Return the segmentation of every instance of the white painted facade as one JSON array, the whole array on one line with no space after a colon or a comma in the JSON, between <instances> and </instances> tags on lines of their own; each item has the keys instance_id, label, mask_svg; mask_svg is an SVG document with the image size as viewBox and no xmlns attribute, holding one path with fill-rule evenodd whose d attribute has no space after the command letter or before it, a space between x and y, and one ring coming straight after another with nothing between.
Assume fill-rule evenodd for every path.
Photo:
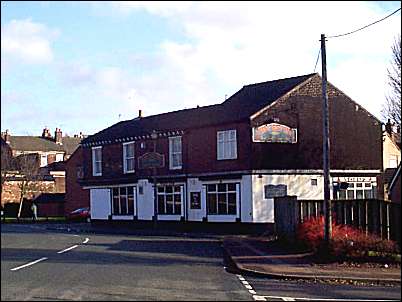
<instances>
[{"instance_id":1,"label":"white painted facade","mask_svg":"<svg viewBox=\"0 0 402 302\"><path fill-rule=\"evenodd\" d=\"M274 198L267 193L267 186L272 187L280 186L285 189L288 196L295 196L299 199L323 199L323 176L317 171L311 171L292 173L274 171L270 173L258 173L242 175L241 178L228 180L220 179L206 181L195 177L188 178L186 182L178 182L173 185L180 186L181 206L181 214L157 215L159 221L177 221L184 220L188 221L229 222L266 223L274 223ZM154 191L153 184L146 179L143 179L134 184L121 186L134 186L134 215L112 215L111 188L116 186L102 187L87 187L90 191L91 219L98 219L127 220L152 220L154 213ZM208 214L207 193L207 186L211 184L230 184L236 194L236 213L229 215ZM194 193L200 197L200 205L193 207L191 201L191 197ZM370 178L370 181L375 182L375 178ZM338 178L332 179L339 182Z\"/></svg>"}]
</instances>

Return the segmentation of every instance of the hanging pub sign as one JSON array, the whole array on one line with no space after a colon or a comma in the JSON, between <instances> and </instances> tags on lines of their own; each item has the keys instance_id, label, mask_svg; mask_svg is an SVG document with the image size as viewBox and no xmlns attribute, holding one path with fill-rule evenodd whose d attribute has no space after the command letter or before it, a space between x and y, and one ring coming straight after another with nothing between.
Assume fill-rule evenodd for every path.
<instances>
[{"instance_id":1,"label":"hanging pub sign","mask_svg":"<svg viewBox=\"0 0 402 302\"><path fill-rule=\"evenodd\" d=\"M253 141L256 142L282 143L297 143L297 129L291 128L287 126L281 124L275 123L266 124L258 127L253 127Z\"/></svg>"},{"instance_id":2,"label":"hanging pub sign","mask_svg":"<svg viewBox=\"0 0 402 302\"><path fill-rule=\"evenodd\" d=\"M146 153L138 158L138 161L139 169L156 168L160 168L164 167L165 164L164 155L156 152L148 152L150 153Z\"/></svg>"}]
</instances>

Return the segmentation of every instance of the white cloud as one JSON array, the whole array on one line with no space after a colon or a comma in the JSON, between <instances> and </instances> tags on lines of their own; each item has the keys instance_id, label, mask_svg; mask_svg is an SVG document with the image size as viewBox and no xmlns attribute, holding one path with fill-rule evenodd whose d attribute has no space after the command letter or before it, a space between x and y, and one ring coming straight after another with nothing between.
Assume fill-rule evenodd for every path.
<instances>
[{"instance_id":1,"label":"white cloud","mask_svg":"<svg viewBox=\"0 0 402 302\"><path fill-rule=\"evenodd\" d=\"M126 15L141 8L152 14L170 19L176 25L182 26L190 42L165 41L160 45L165 64L161 68L161 73L153 81L149 81L149 89L166 89L165 94L175 98L171 103L195 104L194 98L198 103L205 104L219 102L216 95L223 92L211 89L229 89L231 94L246 84L313 72L315 60L320 46L319 38L323 32L327 36L349 32L381 18L386 14L375 4L363 2L330 2L326 3L308 2L228 2L187 2L183 3L133 2L113 2L113 7ZM374 114L378 115L386 93L386 68L391 54L390 50L394 37L400 32L401 16L399 12L390 18L369 28L349 36L331 39L327 43L327 54L329 81L331 81ZM160 86L159 80L163 78L162 74L171 74L177 81L168 78L168 83L176 83L180 86ZM216 81L214 86L208 86L211 75ZM316 71L321 72L320 63ZM215 94L215 101L210 99Z\"/></svg>"},{"instance_id":2,"label":"white cloud","mask_svg":"<svg viewBox=\"0 0 402 302\"><path fill-rule=\"evenodd\" d=\"M51 47L51 43L60 33L56 30L52 30L42 24L31 21L31 19L26 19L22 20L13 20L1 27L1 41L2 61L13 60L21 61L25 63L34 64L44 64L52 62L54 55Z\"/></svg>"}]
</instances>

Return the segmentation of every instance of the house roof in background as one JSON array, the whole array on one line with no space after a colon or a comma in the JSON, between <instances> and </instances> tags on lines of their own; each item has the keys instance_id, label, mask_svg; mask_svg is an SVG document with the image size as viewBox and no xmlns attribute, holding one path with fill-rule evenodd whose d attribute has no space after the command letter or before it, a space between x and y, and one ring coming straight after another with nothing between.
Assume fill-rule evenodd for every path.
<instances>
[{"instance_id":1,"label":"house roof in background","mask_svg":"<svg viewBox=\"0 0 402 302\"><path fill-rule=\"evenodd\" d=\"M129 136L147 135L151 134L153 130L160 131L172 131L232 122L248 119L252 114L264 108L302 83L317 74L306 75L247 85L233 95L222 103L213 105L181 110L124 121L118 123L84 139L81 144L84 144L117 139Z\"/></svg>"},{"instance_id":2,"label":"house roof in background","mask_svg":"<svg viewBox=\"0 0 402 302\"><path fill-rule=\"evenodd\" d=\"M57 144L53 141L42 137L34 136L13 136L11 135L9 140L11 141L9 145L13 150L20 151L41 151L45 152L54 151L65 152L69 155L73 153L78 146L81 140L80 138L68 137L63 137L62 140L63 144L61 145Z\"/></svg>"}]
</instances>

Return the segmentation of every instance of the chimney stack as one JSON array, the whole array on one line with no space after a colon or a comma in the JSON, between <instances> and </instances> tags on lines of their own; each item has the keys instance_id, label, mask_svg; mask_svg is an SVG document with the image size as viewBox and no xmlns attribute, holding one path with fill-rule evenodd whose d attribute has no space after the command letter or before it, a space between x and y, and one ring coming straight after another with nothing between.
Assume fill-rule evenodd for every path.
<instances>
[{"instance_id":1,"label":"chimney stack","mask_svg":"<svg viewBox=\"0 0 402 302\"><path fill-rule=\"evenodd\" d=\"M10 134L8 129L6 129L6 131L1 133L1 136L7 144L10 144Z\"/></svg>"},{"instance_id":2,"label":"chimney stack","mask_svg":"<svg viewBox=\"0 0 402 302\"><path fill-rule=\"evenodd\" d=\"M386 124L385 123L385 128L386 132L390 135L391 135L393 131L392 127L393 129L393 123L392 125L390 120L389 118Z\"/></svg>"},{"instance_id":3,"label":"chimney stack","mask_svg":"<svg viewBox=\"0 0 402 302\"><path fill-rule=\"evenodd\" d=\"M56 144L58 144L62 145L62 133L61 129L57 128L56 127L54 138Z\"/></svg>"},{"instance_id":4,"label":"chimney stack","mask_svg":"<svg viewBox=\"0 0 402 302\"><path fill-rule=\"evenodd\" d=\"M42 138L51 138L51 135L49 130L46 126L43 130L42 134Z\"/></svg>"},{"instance_id":5,"label":"chimney stack","mask_svg":"<svg viewBox=\"0 0 402 302\"><path fill-rule=\"evenodd\" d=\"M142 118L142 111L141 108L138 112L138 118Z\"/></svg>"}]
</instances>

